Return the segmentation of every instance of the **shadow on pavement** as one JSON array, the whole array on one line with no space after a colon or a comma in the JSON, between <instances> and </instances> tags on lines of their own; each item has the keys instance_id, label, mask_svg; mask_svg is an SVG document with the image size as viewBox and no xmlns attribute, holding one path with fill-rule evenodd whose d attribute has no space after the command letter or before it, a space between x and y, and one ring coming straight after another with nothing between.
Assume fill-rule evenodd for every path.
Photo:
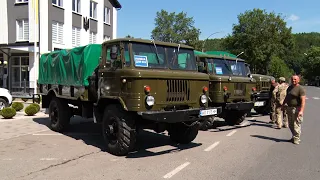
<instances>
[{"instance_id":1,"label":"shadow on pavement","mask_svg":"<svg viewBox=\"0 0 320 180\"><path fill-rule=\"evenodd\" d=\"M200 143L194 143L192 142L188 144L183 145L177 144L171 141L169 136L162 134L155 133L144 130L140 130L137 135L137 141L134 150L127 155L127 158L140 158L154 156L180 151L197 147L203 145ZM61 133L76 140L82 140L85 144L93 146L102 150L100 151L107 152L106 148L101 131L101 126L98 124L96 124L89 120L77 117L75 118L71 118L70 126L68 132ZM34 118L33 121L40 124L44 125L48 127L49 123L49 118ZM148 149L165 146L168 144L174 148L168 150L168 148L162 151L156 152L149 151Z\"/></svg>"},{"instance_id":2,"label":"shadow on pavement","mask_svg":"<svg viewBox=\"0 0 320 180\"><path fill-rule=\"evenodd\" d=\"M251 135L251 137L259 138L262 139L269 140L277 142L290 142L290 140L288 139L280 139L272 137L270 137L259 135Z\"/></svg>"}]
</instances>

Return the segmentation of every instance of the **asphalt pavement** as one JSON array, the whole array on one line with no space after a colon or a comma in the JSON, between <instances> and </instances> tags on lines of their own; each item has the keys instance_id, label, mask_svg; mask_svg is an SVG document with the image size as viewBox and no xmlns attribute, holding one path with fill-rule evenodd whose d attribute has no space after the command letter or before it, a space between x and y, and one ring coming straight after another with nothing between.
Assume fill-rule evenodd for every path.
<instances>
[{"instance_id":1,"label":"asphalt pavement","mask_svg":"<svg viewBox=\"0 0 320 180\"><path fill-rule=\"evenodd\" d=\"M211 179L232 180L238 179L249 180L292 179L315 180L320 178L320 140L317 133L320 127L318 111L320 113L320 89L316 87L305 87L307 91L307 102L302 129L302 140L299 146L289 142L291 135L289 128L283 128L279 130L271 128L268 116L255 115L248 117L243 127L229 127L220 121L216 122L216 126L207 131L200 131L194 142L187 145L179 145L172 143L166 134L157 134L150 131L144 131L139 135L136 150L125 157L118 157L105 152L100 131L100 126L79 118L73 118L72 127L68 133L63 134L55 133L48 129L46 125L48 121L45 114L30 118L19 118L12 120L0 120L0 179L6 180L19 179L30 179L39 180L48 179L52 180L59 179L78 180L91 179L129 180L172 179L182 180L193 179L202 180Z\"/></svg>"}]
</instances>

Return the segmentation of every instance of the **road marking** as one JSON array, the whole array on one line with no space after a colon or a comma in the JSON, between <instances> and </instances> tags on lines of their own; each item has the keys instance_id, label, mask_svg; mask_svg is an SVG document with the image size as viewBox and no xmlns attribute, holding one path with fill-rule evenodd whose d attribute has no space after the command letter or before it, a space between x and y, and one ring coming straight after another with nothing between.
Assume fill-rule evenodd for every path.
<instances>
[{"instance_id":1,"label":"road marking","mask_svg":"<svg viewBox=\"0 0 320 180\"><path fill-rule=\"evenodd\" d=\"M173 176L186 167L191 163L189 162L187 162L179 166L175 169L164 176L162 177L166 179L173 177L171 176Z\"/></svg>"},{"instance_id":2,"label":"road marking","mask_svg":"<svg viewBox=\"0 0 320 180\"><path fill-rule=\"evenodd\" d=\"M221 141L218 141L216 142L208 147L208 149L207 147L204 151L208 152L209 151L210 151L217 146L220 142Z\"/></svg>"},{"instance_id":3,"label":"road marking","mask_svg":"<svg viewBox=\"0 0 320 180\"><path fill-rule=\"evenodd\" d=\"M306 97L305 99L308 100L310 98Z\"/></svg>"},{"instance_id":4,"label":"road marking","mask_svg":"<svg viewBox=\"0 0 320 180\"><path fill-rule=\"evenodd\" d=\"M33 132L20 135L13 136L8 138L0 139L0 141L7 140L20 137L22 136L31 135L31 134L43 132L48 131L48 129L44 130L42 130Z\"/></svg>"},{"instance_id":5,"label":"road marking","mask_svg":"<svg viewBox=\"0 0 320 180\"><path fill-rule=\"evenodd\" d=\"M39 159L43 161L44 160L50 161L55 160L57 160L57 158L56 158L43 158Z\"/></svg>"},{"instance_id":6,"label":"road marking","mask_svg":"<svg viewBox=\"0 0 320 180\"><path fill-rule=\"evenodd\" d=\"M44 134L40 133L36 133L31 135L38 136L53 136L58 135L62 135L64 134L54 133L42 133Z\"/></svg>"},{"instance_id":7,"label":"road marking","mask_svg":"<svg viewBox=\"0 0 320 180\"><path fill-rule=\"evenodd\" d=\"M229 136L228 137L233 135L233 134L237 132L237 130L234 130L232 131L225 136Z\"/></svg>"},{"instance_id":8,"label":"road marking","mask_svg":"<svg viewBox=\"0 0 320 180\"><path fill-rule=\"evenodd\" d=\"M318 97L313 97L313 99L319 100L320 98Z\"/></svg>"},{"instance_id":9,"label":"road marking","mask_svg":"<svg viewBox=\"0 0 320 180\"><path fill-rule=\"evenodd\" d=\"M5 158L1 160L7 161L10 161L14 159L11 158Z\"/></svg>"},{"instance_id":10,"label":"road marking","mask_svg":"<svg viewBox=\"0 0 320 180\"><path fill-rule=\"evenodd\" d=\"M36 133L31 135L38 136L60 136L64 135L77 136L92 135L101 135L98 133L68 133L64 134L56 133L45 133L47 134L43 133Z\"/></svg>"}]
</instances>

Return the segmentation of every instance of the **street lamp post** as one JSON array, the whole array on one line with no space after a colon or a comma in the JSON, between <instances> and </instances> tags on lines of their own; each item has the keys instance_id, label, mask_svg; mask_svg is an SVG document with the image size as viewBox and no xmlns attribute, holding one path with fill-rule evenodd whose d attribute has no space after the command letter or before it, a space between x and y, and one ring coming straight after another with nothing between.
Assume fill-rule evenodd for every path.
<instances>
[{"instance_id":1,"label":"street lamp post","mask_svg":"<svg viewBox=\"0 0 320 180\"><path fill-rule=\"evenodd\" d=\"M204 47L206 42L209 38L210 37L215 34L224 32L222 31L218 31L220 32L215 32L209 35L204 41L202 47L202 52L204 52Z\"/></svg>"}]
</instances>

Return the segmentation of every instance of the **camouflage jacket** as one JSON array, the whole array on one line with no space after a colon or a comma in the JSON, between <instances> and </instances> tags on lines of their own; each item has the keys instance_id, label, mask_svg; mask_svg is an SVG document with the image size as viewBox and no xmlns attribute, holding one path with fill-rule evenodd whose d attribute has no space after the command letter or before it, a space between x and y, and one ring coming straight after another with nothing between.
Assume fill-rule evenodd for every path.
<instances>
[{"instance_id":1,"label":"camouflage jacket","mask_svg":"<svg viewBox=\"0 0 320 180\"><path fill-rule=\"evenodd\" d=\"M276 85L272 92L271 100L274 102L275 101L277 96L278 88L279 85Z\"/></svg>"},{"instance_id":2,"label":"camouflage jacket","mask_svg":"<svg viewBox=\"0 0 320 180\"><path fill-rule=\"evenodd\" d=\"M279 84L276 88L277 88L276 95L276 100L279 105L282 105L286 97L286 93L288 86L286 83L281 83L283 84Z\"/></svg>"}]
</instances>

